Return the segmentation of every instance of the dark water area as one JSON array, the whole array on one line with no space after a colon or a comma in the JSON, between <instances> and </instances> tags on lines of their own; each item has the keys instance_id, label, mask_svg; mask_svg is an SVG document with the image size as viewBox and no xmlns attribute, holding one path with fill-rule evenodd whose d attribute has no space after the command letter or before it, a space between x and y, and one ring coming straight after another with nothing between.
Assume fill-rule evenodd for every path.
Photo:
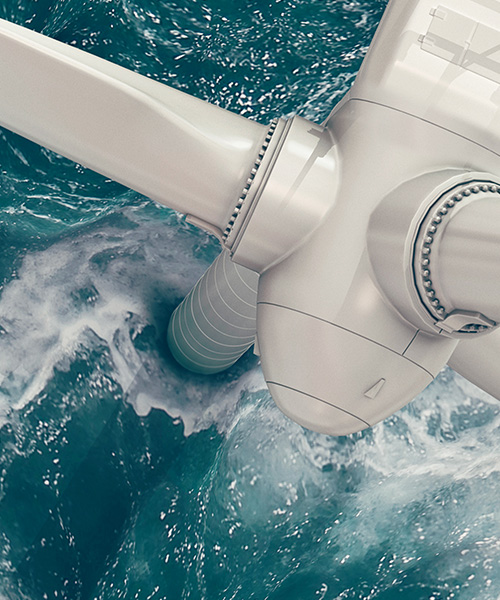
<instances>
[{"instance_id":1,"label":"dark water area","mask_svg":"<svg viewBox=\"0 0 500 600\"><path fill-rule=\"evenodd\" d=\"M0 600L135 600L404 600L494 600L500 598L500 522L497 501L500 491L499 404L448 369L410 406L367 432L335 439L307 431L282 416L265 389L257 358L250 353L226 373L210 377L192 375L174 363L164 342L169 315L220 251L217 242L174 212L7 131L0 131ZM383 12L385 0L168 1L164 0L0 0L0 17L19 23L260 122L296 113L321 122L350 87Z\"/></svg>"}]
</instances>

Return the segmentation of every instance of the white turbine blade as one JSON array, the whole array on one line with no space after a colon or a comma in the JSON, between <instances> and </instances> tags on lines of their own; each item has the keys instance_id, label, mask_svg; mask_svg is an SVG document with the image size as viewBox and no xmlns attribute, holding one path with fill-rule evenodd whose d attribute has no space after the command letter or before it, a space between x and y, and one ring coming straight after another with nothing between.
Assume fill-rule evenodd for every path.
<instances>
[{"instance_id":1,"label":"white turbine blade","mask_svg":"<svg viewBox=\"0 0 500 600\"><path fill-rule=\"evenodd\" d=\"M267 131L265 127L77 49L0 19L0 125L5 127L134 189L161 203L223 229L242 190Z\"/></svg>"},{"instance_id":2,"label":"white turbine blade","mask_svg":"<svg viewBox=\"0 0 500 600\"><path fill-rule=\"evenodd\" d=\"M498 359L500 347L500 329L489 334L472 340L465 339L460 341L455 351L448 362L448 365L454 370L480 388L495 398L500 400L500 371L498 367Z\"/></svg>"}]
</instances>

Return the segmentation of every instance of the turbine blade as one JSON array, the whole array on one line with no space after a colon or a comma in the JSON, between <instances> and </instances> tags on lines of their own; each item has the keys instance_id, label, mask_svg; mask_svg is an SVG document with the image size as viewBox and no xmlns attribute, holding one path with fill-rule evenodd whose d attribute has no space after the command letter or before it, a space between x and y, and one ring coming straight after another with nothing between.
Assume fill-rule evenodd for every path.
<instances>
[{"instance_id":1,"label":"turbine blade","mask_svg":"<svg viewBox=\"0 0 500 600\"><path fill-rule=\"evenodd\" d=\"M266 127L229 112L87 53L14 24L0 19L0 124L13 131L130 187L159 202L220 229L225 227L254 162L267 131Z\"/></svg>"},{"instance_id":2,"label":"turbine blade","mask_svg":"<svg viewBox=\"0 0 500 600\"><path fill-rule=\"evenodd\" d=\"M500 400L500 372L498 368L498 359L500 347L500 329L489 334L472 340L465 339L461 340L448 362L448 365L454 370L487 393Z\"/></svg>"}]
</instances>

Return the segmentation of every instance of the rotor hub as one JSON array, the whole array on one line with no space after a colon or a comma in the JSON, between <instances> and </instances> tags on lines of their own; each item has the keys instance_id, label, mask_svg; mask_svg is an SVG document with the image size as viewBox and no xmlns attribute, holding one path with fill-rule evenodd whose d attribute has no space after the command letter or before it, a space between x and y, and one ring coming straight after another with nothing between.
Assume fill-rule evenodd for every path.
<instances>
[{"instance_id":1,"label":"rotor hub","mask_svg":"<svg viewBox=\"0 0 500 600\"><path fill-rule=\"evenodd\" d=\"M440 246L452 221L463 209L480 200L493 199L500 202L500 184L485 180L473 180L456 186L440 195L438 199L430 205L421 223L413 248L413 270L416 289L420 300L436 327L451 335L466 336L486 333L497 326L496 322L475 309L464 310L459 306L454 306L442 284L442 272L446 267L440 259Z\"/></svg>"}]
</instances>

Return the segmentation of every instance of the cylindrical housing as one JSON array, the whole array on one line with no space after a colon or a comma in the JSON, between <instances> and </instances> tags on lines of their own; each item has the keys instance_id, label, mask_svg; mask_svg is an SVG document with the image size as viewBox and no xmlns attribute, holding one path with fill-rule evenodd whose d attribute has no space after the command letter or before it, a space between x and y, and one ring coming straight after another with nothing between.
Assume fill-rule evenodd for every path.
<instances>
[{"instance_id":1,"label":"cylindrical housing","mask_svg":"<svg viewBox=\"0 0 500 600\"><path fill-rule=\"evenodd\" d=\"M256 310L258 274L231 261L228 252L224 250L173 313L168 327L168 341L171 352L178 362L191 371L206 374L216 373L229 367L252 346L255 340L256 326Z\"/></svg>"},{"instance_id":2,"label":"cylindrical housing","mask_svg":"<svg viewBox=\"0 0 500 600\"><path fill-rule=\"evenodd\" d=\"M490 197L479 198L456 212L448 222L437 249L437 265L440 285L450 306L460 309L480 312L490 319L500 323L500 304L498 300L500 296L500 193L491 193Z\"/></svg>"}]
</instances>

